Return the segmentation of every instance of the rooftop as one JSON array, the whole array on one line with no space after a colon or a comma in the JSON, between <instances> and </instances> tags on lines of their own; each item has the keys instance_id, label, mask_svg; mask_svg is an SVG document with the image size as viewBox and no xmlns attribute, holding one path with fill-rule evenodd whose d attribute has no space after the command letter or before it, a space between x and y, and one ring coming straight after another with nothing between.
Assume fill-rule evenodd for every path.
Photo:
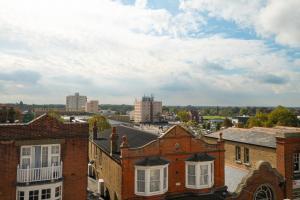
<instances>
[{"instance_id":1,"label":"rooftop","mask_svg":"<svg viewBox=\"0 0 300 200\"><path fill-rule=\"evenodd\" d=\"M276 148L276 137L300 137L300 128L277 126L273 128L254 127L249 129L243 128L230 128L226 129L206 135L205 136L205 137L214 138L219 138L219 135L221 131L223 134L223 139L225 140L243 143L250 144L267 147L272 148Z\"/></svg>"},{"instance_id":2,"label":"rooftop","mask_svg":"<svg viewBox=\"0 0 300 200\"><path fill-rule=\"evenodd\" d=\"M231 192L235 192L235 189L236 191L238 185L241 181L249 172L249 171L234 167L227 165L225 165L225 185L228 187L228 191Z\"/></svg>"},{"instance_id":3,"label":"rooftop","mask_svg":"<svg viewBox=\"0 0 300 200\"><path fill-rule=\"evenodd\" d=\"M116 126L116 132L118 135L118 148L121 144L122 140L122 138L125 134L127 137L128 144L130 148L135 148L143 146L148 143L158 138L160 136L155 134L154 134L140 130L133 128L121 125L117 125L119 126ZM94 140L94 143L100 147L103 150L109 154L110 152L110 136L112 132L112 129L107 129L101 134L101 138L96 140ZM114 158L119 159L120 159L120 153L113 155Z\"/></svg>"}]
</instances>

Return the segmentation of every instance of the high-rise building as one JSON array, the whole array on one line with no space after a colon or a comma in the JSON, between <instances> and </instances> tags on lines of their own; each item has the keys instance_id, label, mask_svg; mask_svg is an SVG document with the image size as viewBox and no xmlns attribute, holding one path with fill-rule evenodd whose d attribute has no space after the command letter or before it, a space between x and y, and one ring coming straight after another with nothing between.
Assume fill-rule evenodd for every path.
<instances>
[{"instance_id":1,"label":"high-rise building","mask_svg":"<svg viewBox=\"0 0 300 200\"><path fill-rule=\"evenodd\" d=\"M162 102L160 101L154 101L154 97L153 96L147 97L149 96L144 96L141 101L135 100L134 109L134 121L137 123L147 123L158 122L160 119L162 112Z\"/></svg>"},{"instance_id":2,"label":"high-rise building","mask_svg":"<svg viewBox=\"0 0 300 200\"><path fill-rule=\"evenodd\" d=\"M66 97L66 111L71 111L76 112L85 111L85 109L87 101L87 97L85 96L80 96L79 93L75 93L74 97L73 95L71 95Z\"/></svg>"},{"instance_id":3,"label":"high-rise building","mask_svg":"<svg viewBox=\"0 0 300 200\"><path fill-rule=\"evenodd\" d=\"M93 113L98 113L99 109L98 104L99 106L99 101L97 100L91 100L87 102L86 105L86 112Z\"/></svg>"}]
</instances>

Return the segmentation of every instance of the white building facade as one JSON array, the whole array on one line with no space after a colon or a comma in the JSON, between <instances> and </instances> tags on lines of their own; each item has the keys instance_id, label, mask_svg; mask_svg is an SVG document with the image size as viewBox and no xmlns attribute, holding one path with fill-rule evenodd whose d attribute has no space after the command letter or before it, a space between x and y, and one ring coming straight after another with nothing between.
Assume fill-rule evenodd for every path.
<instances>
[{"instance_id":1,"label":"white building facade","mask_svg":"<svg viewBox=\"0 0 300 200\"><path fill-rule=\"evenodd\" d=\"M145 96L140 101L136 100L134 104L134 122L139 123L148 123L159 122L162 112L162 102L160 101L154 101L154 97L153 96L149 97Z\"/></svg>"},{"instance_id":2,"label":"white building facade","mask_svg":"<svg viewBox=\"0 0 300 200\"><path fill-rule=\"evenodd\" d=\"M81 112L86 110L87 98L86 96L80 96L79 93L75 93L74 95L70 95L66 97L66 111L77 112Z\"/></svg>"}]
</instances>

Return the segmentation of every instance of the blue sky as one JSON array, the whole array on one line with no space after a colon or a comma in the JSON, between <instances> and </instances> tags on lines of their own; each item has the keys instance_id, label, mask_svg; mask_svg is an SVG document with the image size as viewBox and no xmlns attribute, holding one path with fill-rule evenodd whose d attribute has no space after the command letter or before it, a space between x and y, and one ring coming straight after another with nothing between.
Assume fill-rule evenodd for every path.
<instances>
[{"instance_id":1,"label":"blue sky","mask_svg":"<svg viewBox=\"0 0 300 200\"><path fill-rule=\"evenodd\" d=\"M16 102L22 100L26 103L64 103L66 95L76 92L87 95L89 99L98 99L101 103L132 104L135 98L152 93L166 105L202 105L275 106L280 104L287 106L299 106L300 92L300 18L300 1L295 0L165 0L42 0L19 1L15 0L2 0L0 4L0 102Z\"/></svg>"}]
</instances>

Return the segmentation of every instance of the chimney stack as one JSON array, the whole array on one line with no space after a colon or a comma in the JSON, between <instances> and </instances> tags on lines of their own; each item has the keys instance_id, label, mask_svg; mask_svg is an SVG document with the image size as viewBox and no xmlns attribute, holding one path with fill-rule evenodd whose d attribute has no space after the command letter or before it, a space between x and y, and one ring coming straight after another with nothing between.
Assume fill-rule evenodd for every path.
<instances>
[{"instance_id":1,"label":"chimney stack","mask_svg":"<svg viewBox=\"0 0 300 200\"><path fill-rule=\"evenodd\" d=\"M110 137L110 153L111 155L115 153L118 153L118 140L119 136L116 131L116 127L113 127L112 129L112 133Z\"/></svg>"},{"instance_id":2,"label":"chimney stack","mask_svg":"<svg viewBox=\"0 0 300 200\"><path fill-rule=\"evenodd\" d=\"M93 131L93 140L96 140L97 138L97 134L98 130L97 126L97 122L94 122Z\"/></svg>"}]
</instances>

